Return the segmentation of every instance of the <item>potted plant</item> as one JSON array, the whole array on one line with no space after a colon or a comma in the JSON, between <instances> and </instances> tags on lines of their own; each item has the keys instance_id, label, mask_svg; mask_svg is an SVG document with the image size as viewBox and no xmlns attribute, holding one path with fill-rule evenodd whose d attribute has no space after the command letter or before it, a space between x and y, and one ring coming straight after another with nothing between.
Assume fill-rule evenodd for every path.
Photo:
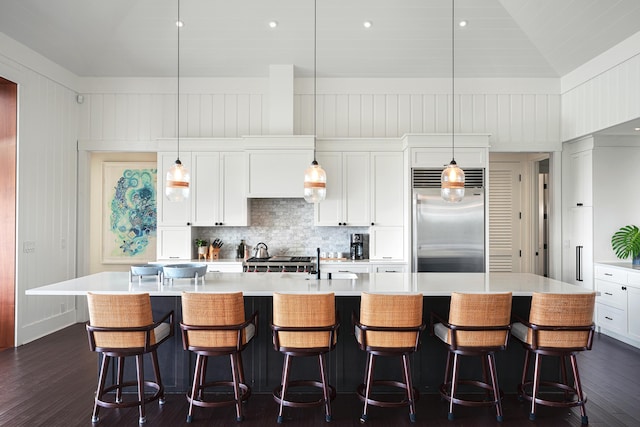
<instances>
[{"instance_id":1,"label":"potted plant","mask_svg":"<svg viewBox=\"0 0 640 427\"><path fill-rule=\"evenodd\" d=\"M206 258L207 251L207 247L208 243L207 240L195 238L195 242L198 252L198 258L200 259L201 256L204 256Z\"/></svg>"},{"instance_id":2,"label":"potted plant","mask_svg":"<svg viewBox=\"0 0 640 427\"><path fill-rule=\"evenodd\" d=\"M611 241L612 247L617 257L621 259L632 258L632 264L636 265L640 265L640 227L633 225L628 225L621 228L612 236Z\"/></svg>"}]
</instances>

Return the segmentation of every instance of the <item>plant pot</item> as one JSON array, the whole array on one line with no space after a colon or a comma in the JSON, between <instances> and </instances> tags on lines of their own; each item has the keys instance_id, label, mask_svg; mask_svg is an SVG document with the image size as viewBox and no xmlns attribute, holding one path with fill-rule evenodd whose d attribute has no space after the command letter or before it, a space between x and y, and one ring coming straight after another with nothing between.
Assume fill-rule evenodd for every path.
<instances>
[{"instance_id":1,"label":"plant pot","mask_svg":"<svg viewBox=\"0 0 640 427\"><path fill-rule=\"evenodd\" d=\"M640 265L640 255L637 256L632 258L632 265Z\"/></svg>"}]
</instances>

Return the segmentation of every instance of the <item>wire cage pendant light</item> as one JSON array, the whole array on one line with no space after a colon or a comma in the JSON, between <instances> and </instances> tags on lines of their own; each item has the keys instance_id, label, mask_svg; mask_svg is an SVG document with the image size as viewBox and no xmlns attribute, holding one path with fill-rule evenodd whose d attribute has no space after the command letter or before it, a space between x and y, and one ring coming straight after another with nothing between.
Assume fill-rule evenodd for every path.
<instances>
[{"instance_id":1,"label":"wire cage pendant light","mask_svg":"<svg viewBox=\"0 0 640 427\"><path fill-rule=\"evenodd\" d=\"M441 175L441 196L445 201L452 202L459 202L464 198L465 190L465 176L464 172L457 164L455 160L455 35L455 0L452 0L452 21L451 25L452 31L451 37L452 43L452 75L451 79L452 83L451 120L452 126L451 130L452 142L452 159L450 163L446 165Z\"/></svg>"},{"instance_id":2,"label":"wire cage pendant light","mask_svg":"<svg viewBox=\"0 0 640 427\"><path fill-rule=\"evenodd\" d=\"M326 198L326 173L323 168L319 165L316 159L316 137L317 139L316 124L317 68L317 0L314 0L314 73L313 82L314 86L313 93L313 114L314 150L313 155L314 159L310 166L305 170L304 177L304 200L310 203L318 203Z\"/></svg>"},{"instance_id":3,"label":"wire cage pendant light","mask_svg":"<svg viewBox=\"0 0 640 427\"><path fill-rule=\"evenodd\" d=\"M185 200L189 197L190 189L190 176L189 172L184 166L180 160L180 69L180 32L183 25L180 16L180 0L177 0L177 20L176 22L177 30L177 98L176 102L177 106L177 127L176 131L177 139L177 157L175 162L169 169L166 176L165 195L169 201L178 202Z\"/></svg>"}]
</instances>

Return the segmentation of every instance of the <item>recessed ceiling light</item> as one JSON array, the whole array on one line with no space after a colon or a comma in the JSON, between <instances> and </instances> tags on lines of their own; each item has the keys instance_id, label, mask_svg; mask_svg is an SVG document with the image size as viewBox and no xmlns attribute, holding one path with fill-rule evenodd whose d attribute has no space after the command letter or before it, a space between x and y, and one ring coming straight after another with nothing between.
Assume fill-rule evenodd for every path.
<instances>
[{"instance_id":1,"label":"recessed ceiling light","mask_svg":"<svg viewBox=\"0 0 640 427\"><path fill-rule=\"evenodd\" d=\"M372 22L370 21L364 21L363 26L366 28L371 28L372 26Z\"/></svg>"},{"instance_id":2,"label":"recessed ceiling light","mask_svg":"<svg viewBox=\"0 0 640 427\"><path fill-rule=\"evenodd\" d=\"M274 20L273 20L268 23L268 24L270 28L276 28L278 26L278 22Z\"/></svg>"},{"instance_id":3,"label":"recessed ceiling light","mask_svg":"<svg viewBox=\"0 0 640 427\"><path fill-rule=\"evenodd\" d=\"M462 27L466 27L468 23L468 21L464 20L463 20L459 22L459 26Z\"/></svg>"},{"instance_id":4,"label":"recessed ceiling light","mask_svg":"<svg viewBox=\"0 0 640 427\"><path fill-rule=\"evenodd\" d=\"M177 20L175 24L178 27L182 27L184 26L184 22L180 20Z\"/></svg>"},{"instance_id":5,"label":"recessed ceiling light","mask_svg":"<svg viewBox=\"0 0 640 427\"><path fill-rule=\"evenodd\" d=\"M640 127L637 127L633 129L636 131L640 131Z\"/></svg>"}]
</instances>

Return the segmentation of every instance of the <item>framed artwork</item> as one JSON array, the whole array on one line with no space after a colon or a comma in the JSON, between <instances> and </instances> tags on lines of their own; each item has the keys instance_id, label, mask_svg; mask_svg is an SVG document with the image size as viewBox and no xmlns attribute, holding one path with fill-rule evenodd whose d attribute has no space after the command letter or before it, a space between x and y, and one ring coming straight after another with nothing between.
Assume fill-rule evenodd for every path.
<instances>
[{"instance_id":1,"label":"framed artwork","mask_svg":"<svg viewBox=\"0 0 640 427\"><path fill-rule=\"evenodd\" d=\"M103 180L102 211L102 263L109 264L132 264L156 260L157 220L156 195L157 191L157 167L155 162L104 162L102 173Z\"/></svg>"}]
</instances>

